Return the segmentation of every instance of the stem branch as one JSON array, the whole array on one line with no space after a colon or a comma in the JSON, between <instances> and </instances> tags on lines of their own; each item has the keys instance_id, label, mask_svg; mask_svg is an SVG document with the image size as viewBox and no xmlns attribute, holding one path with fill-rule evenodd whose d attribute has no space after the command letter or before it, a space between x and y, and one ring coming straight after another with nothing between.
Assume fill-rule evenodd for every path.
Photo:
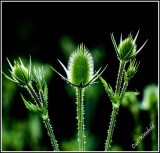
<instances>
[{"instance_id":1,"label":"stem branch","mask_svg":"<svg viewBox=\"0 0 160 153\"><path fill-rule=\"evenodd\" d=\"M118 95L120 94L121 81L122 81L123 72L125 65L125 61L121 61L120 64L118 75L116 87L115 94Z\"/></svg>"},{"instance_id":2,"label":"stem branch","mask_svg":"<svg viewBox=\"0 0 160 153\"><path fill-rule=\"evenodd\" d=\"M30 84L26 87L34 100L39 107L43 107L42 106L38 97L38 96L34 90L31 84Z\"/></svg>"}]
</instances>

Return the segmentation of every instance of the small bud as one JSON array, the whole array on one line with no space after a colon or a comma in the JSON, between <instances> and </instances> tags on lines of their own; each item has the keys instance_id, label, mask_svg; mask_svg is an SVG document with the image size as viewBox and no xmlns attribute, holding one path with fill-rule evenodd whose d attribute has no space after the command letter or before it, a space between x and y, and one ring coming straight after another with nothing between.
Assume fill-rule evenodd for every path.
<instances>
[{"instance_id":1,"label":"small bud","mask_svg":"<svg viewBox=\"0 0 160 153\"><path fill-rule=\"evenodd\" d=\"M137 51L137 46L135 42L136 42L139 32L140 31L138 31L134 39L133 40L131 33L126 39L122 40L122 36L121 34L120 42L119 46L117 46L116 41L112 32L111 37L111 39L115 50L117 54L119 60L122 61L126 61L126 62L131 59L135 57L142 49L145 45L147 41L147 39L144 43Z\"/></svg>"},{"instance_id":2,"label":"small bud","mask_svg":"<svg viewBox=\"0 0 160 153\"><path fill-rule=\"evenodd\" d=\"M42 68L38 67L34 67L33 70L33 78L36 83L37 87L39 91L43 91L44 88L46 84L46 82L44 78L43 66Z\"/></svg>"},{"instance_id":3,"label":"small bud","mask_svg":"<svg viewBox=\"0 0 160 153\"><path fill-rule=\"evenodd\" d=\"M130 63L128 67L127 72L126 70L124 74L125 82L129 83L127 82L130 81L131 77L132 79L133 77L137 71L140 63L135 61L137 60L135 58L132 60L130 60Z\"/></svg>"},{"instance_id":4,"label":"small bud","mask_svg":"<svg viewBox=\"0 0 160 153\"><path fill-rule=\"evenodd\" d=\"M19 57L19 61L14 60L16 61L14 61L14 65L13 67L8 59L7 59L9 64L11 68L11 70L9 70L11 74L12 78L8 77L7 75L3 73L5 76L7 78L12 81L17 83L18 85L23 86L27 86L31 81L31 60L30 58L30 63L28 67L28 68L23 65L23 63Z\"/></svg>"},{"instance_id":5,"label":"small bud","mask_svg":"<svg viewBox=\"0 0 160 153\"><path fill-rule=\"evenodd\" d=\"M119 44L118 49L118 53L121 60L128 60L132 57L133 57L136 52L136 44L134 43L132 38L130 34L129 37L128 37Z\"/></svg>"},{"instance_id":6,"label":"small bud","mask_svg":"<svg viewBox=\"0 0 160 153\"><path fill-rule=\"evenodd\" d=\"M28 75L28 70L22 63L21 65L17 63L16 62L15 60L15 64L12 70L13 74L13 76L12 74L13 79L17 80L16 79L18 80L22 80L24 83L27 79Z\"/></svg>"}]
</instances>

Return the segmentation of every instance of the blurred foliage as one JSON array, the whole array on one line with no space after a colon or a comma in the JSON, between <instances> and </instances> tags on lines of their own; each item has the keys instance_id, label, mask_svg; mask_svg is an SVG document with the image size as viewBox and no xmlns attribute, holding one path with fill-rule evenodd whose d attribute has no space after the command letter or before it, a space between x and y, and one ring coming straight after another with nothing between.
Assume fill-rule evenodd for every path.
<instances>
[{"instance_id":1,"label":"blurred foliage","mask_svg":"<svg viewBox=\"0 0 160 153\"><path fill-rule=\"evenodd\" d=\"M158 149L158 128L157 130L158 124L158 86L155 84L150 84L146 86L143 91L143 96L142 101L139 101L137 96L133 96L126 98L122 101L122 106L128 108L132 114L133 118L134 118L135 126L133 133L132 134L134 144L140 136L145 132L146 128L147 127L144 127L142 118L141 117L142 112L148 111L147 112L147 113L149 116L148 122L149 122L147 126L148 126L152 123L155 127L151 132L151 144L149 145L151 150L153 151L157 151ZM139 151L143 151L144 149L144 143L142 139L142 142L138 144L137 149Z\"/></svg>"},{"instance_id":2,"label":"blurred foliage","mask_svg":"<svg viewBox=\"0 0 160 153\"><path fill-rule=\"evenodd\" d=\"M36 115L26 110L20 97L19 93L23 89L21 89L15 84L3 77L2 80L2 113L3 117L2 120L2 150L5 151L36 150L49 150L49 144L46 145L43 140L45 138L49 139L49 137L43 136L48 134L42 129L43 125L41 119ZM139 100L139 97L135 96L123 99L122 106L129 110L133 117L134 123L133 131L131 134L132 138L132 142L135 143L137 139L145 130L146 125L151 123L152 122L154 123L156 128L151 131L151 142L149 145L150 150L157 150L158 143L158 139L157 137L158 133L157 129L158 125L158 86L155 84L150 84L145 87L142 100ZM85 114L86 136L86 150L99 150L100 146L103 151L104 143L108 125L105 128L105 133L92 133L96 131L99 126L98 123L93 124L95 121L94 117L98 111L99 105L103 104L101 100L106 98L106 94L103 87L100 83L96 83L85 90L86 94L85 99ZM59 45L61 49L61 52L64 57L64 60L67 61L72 51L74 51L77 45L74 41L71 36L67 35L63 35L59 40ZM61 150L69 151L73 151L77 150L78 146L77 139L77 128L70 137L65 138L61 138L60 145ZM106 54L104 46L99 45L94 48L89 48L93 56L95 64L95 71L99 68L104 60L105 60ZM43 65L45 77L47 84L50 84L53 77L53 72L50 67L50 64L46 64L36 61L32 58L32 62L35 67L41 65ZM68 95L68 98L75 100L75 90L68 84L64 82L64 87L60 89L65 91L66 95ZM111 149L114 151L120 151L125 150L125 146L117 144L113 144ZM143 140L136 148L138 150L145 150L144 146L148 144L143 144ZM147 123L144 123L143 119L141 116L144 112L148 113L149 118L146 117ZM24 63L24 64L28 62L28 58L24 57L21 57ZM7 72L8 65L3 65L3 71ZM107 113L107 118L111 117L109 112L104 112L105 115ZM19 29L21 34L21 30L27 33L27 29ZM109 118L106 123L106 118L104 117L105 121L105 125L109 123ZM108 105L109 100L106 99L105 102ZM93 128L95 124L98 126ZM101 118L98 120L103 121ZM129 150L132 150L131 146ZM56 135L58 138L58 133ZM17 103L17 99L19 100ZM64 118L64 122L66 122ZM67 129L65 129L67 133Z\"/></svg>"},{"instance_id":3,"label":"blurred foliage","mask_svg":"<svg viewBox=\"0 0 160 153\"><path fill-rule=\"evenodd\" d=\"M98 146L100 142L93 133L88 133L90 132L86 131L86 143L87 141L86 146L86 151L92 151L96 150L96 149ZM76 132L74 137L69 140L66 140L62 141L61 146L61 148L65 151L77 151L78 149L77 133Z\"/></svg>"}]
</instances>

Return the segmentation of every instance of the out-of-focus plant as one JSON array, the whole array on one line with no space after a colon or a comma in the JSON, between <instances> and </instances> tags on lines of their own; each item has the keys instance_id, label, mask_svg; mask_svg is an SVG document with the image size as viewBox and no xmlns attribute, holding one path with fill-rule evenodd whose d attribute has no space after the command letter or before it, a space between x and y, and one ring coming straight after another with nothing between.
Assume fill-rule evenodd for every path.
<instances>
[{"instance_id":1,"label":"out-of-focus plant","mask_svg":"<svg viewBox=\"0 0 160 153\"><path fill-rule=\"evenodd\" d=\"M133 144L137 141L138 137L142 134L142 123L140 119L140 112L141 114L140 104L136 95L128 97L127 97L123 99L121 103L122 103L122 106L128 108L132 115L135 123L135 127L132 133L133 143ZM137 146L137 150L142 151L144 150L144 144L142 140L141 143L140 142ZM134 147L130 146L135 150L135 147L133 146Z\"/></svg>"},{"instance_id":2,"label":"out-of-focus plant","mask_svg":"<svg viewBox=\"0 0 160 153\"><path fill-rule=\"evenodd\" d=\"M157 151L158 149L158 143L157 130L156 126L158 122L157 116L158 112L158 86L154 84L153 84L146 86L144 90L142 103L141 104L141 109L144 110L148 111L149 112L150 120L150 124L151 122L153 126L154 124L155 129L152 130L151 133L152 151Z\"/></svg>"},{"instance_id":3,"label":"out-of-focus plant","mask_svg":"<svg viewBox=\"0 0 160 153\"><path fill-rule=\"evenodd\" d=\"M111 86L101 77L99 77L107 92L112 103L112 108L113 108L112 112L111 119L108 132L107 139L105 145L105 151L106 151L110 150L111 146L111 143L114 129L116 120L116 116L117 116L122 99L129 96L137 95L139 94L138 92L134 92L126 91L130 80L131 80L137 71L139 63L137 63L135 58L138 53L139 53L146 43L147 41L137 50L137 47L136 42L139 32L139 30L133 40L131 33L126 39L122 40L122 33L120 39L120 44L117 46L113 33L111 35L111 39L115 50L119 61L120 61L118 75L115 92L113 92L113 90ZM124 84L122 89L121 90L121 86L123 75L124 72ZM130 61L129 65L127 70L125 70L125 66L128 61Z\"/></svg>"},{"instance_id":4,"label":"out-of-focus plant","mask_svg":"<svg viewBox=\"0 0 160 153\"><path fill-rule=\"evenodd\" d=\"M158 149L158 139L157 134L158 134L157 130L157 126L158 120L157 122L158 106L158 86L155 84L149 84L144 88L143 93L143 98L140 102L137 96L134 96L128 97L122 100L122 106L124 107L128 107L134 119L135 125L135 127L133 132L132 134L134 144L143 133L144 133L143 128L144 128L142 123L140 115L142 111L148 112L149 116L150 124L154 126L154 128L151 132L151 150L153 151L157 151ZM142 141L136 145L138 151L143 151L144 149L144 141L140 140ZM132 148L135 149L135 148L136 147Z\"/></svg>"},{"instance_id":5,"label":"out-of-focus plant","mask_svg":"<svg viewBox=\"0 0 160 153\"><path fill-rule=\"evenodd\" d=\"M27 109L33 112L39 114L42 119L48 131L49 137L50 135L51 142L55 150L58 151L59 149L59 147L55 138L50 122L48 114L48 91L47 84L44 78L43 70L43 66L42 68L36 67L35 66L32 72L32 69L31 58L30 58L28 67L24 66L24 65L21 59L19 57L19 62L18 60L14 60L14 66L12 66L12 65L8 59L7 59L9 64L11 68L11 70L9 70L11 74L11 77L10 77L4 73L3 73L5 77L19 85L21 87L26 88L29 93L30 94L33 101L33 102L28 101L24 98L22 94L21 95L23 101Z\"/></svg>"}]
</instances>

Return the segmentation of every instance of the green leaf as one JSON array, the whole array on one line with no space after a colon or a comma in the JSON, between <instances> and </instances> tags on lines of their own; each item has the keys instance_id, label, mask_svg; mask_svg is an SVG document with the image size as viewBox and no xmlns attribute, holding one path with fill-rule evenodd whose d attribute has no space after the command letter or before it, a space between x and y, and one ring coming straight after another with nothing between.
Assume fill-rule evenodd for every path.
<instances>
[{"instance_id":1,"label":"green leaf","mask_svg":"<svg viewBox=\"0 0 160 153\"><path fill-rule=\"evenodd\" d=\"M22 100L23 100L25 105L27 109L35 113L36 113L41 116L42 119L45 120L48 118L48 113L46 108L44 107L39 107L35 105L30 102L27 102L21 93Z\"/></svg>"},{"instance_id":2,"label":"green leaf","mask_svg":"<svg viewBox=\"0 0 160 153\"><path fill-rule=\"evenodd\" d=\"M109 97L113 97L114 95L114 93L112 88L100 75L99 78L104 86L107 93L108 93Z\"/></svg>"},{"instance_id":3,"label":"green leaf","mask_svg":"<svg viewBox=\"0 0 160 153\"><path fill-rule=\"evenodd\" d=\"M21 95L22 99L27 109L34 112L37 112L38 107L30 102L29 101L27 102L23 96L21 93Z\"/></svg>"},{"instance_id":4,"label":"green leaf","mask_svg":"<svg viewBox=\"0 0 160 153\"><path fill-rule=\"evenodd\" d=\"M13 82L18 83L16 80L14 80L8 76L3 72L1 73L8 79Z\"/></svg>"},{"instance_id":5,"label":"green leaf","mask_svg":"<svg viewBox=\"0 0 160 153\"><path fill-rule=\"evenodd\" d=\"M104 86L106 91L107 92L109 97L111 101L113 106L117 108L119 108L120 102L120 97L119 96L114 94L112 87L101 77L99 75L99 78Z\"/></svg>"},{"instance_id":6,"label":"green leaf","mask_svg":"<svg viewBox=\"0 0 160 153\"><path fill-rule=\"evenodd\" d=\"M111 39L115 50L118 57L119 57L118 49L115 38L114 37L113 33L111 33Z\"/></svg>"},{"instance_id":7,"label":"green leaf","mask_svg":"<svg viewBox=\"0 0 160 153\"><path fill-rule=\"evenodd\" d=\"M135 96L141 94L138 92L134 92L128 91L130 92L126 92L121 96L121 100L124 98L131 96Z\"/></svg>"}]
</instances>

